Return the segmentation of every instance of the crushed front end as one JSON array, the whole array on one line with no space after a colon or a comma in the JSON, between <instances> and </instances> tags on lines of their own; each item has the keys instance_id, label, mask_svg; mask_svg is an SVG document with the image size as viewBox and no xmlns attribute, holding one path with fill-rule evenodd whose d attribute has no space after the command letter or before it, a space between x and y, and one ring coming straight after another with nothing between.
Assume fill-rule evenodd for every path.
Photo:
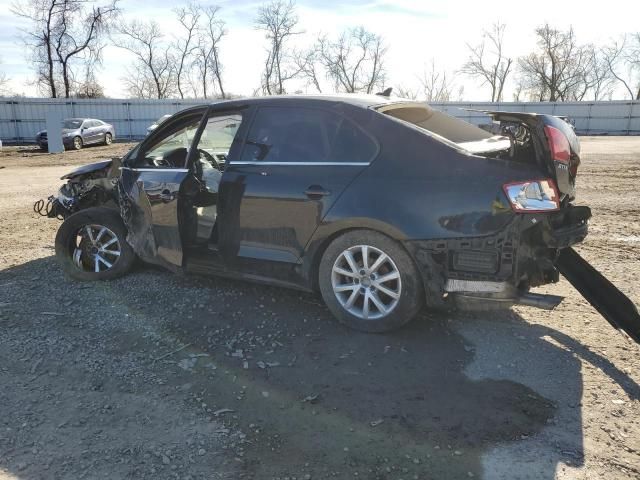
<instances>
[{"instance_id":1,"label":"crushed front end","mask_svg":"<svg viewBox=\"0 0 640 480\"><path fill-rule=\"evenodd\" d=\"M36 201L33 207L35 212L45 217L64 219L76 212L94 206L102 206L118 208L117 191L119 160L114 159L95 163L81 167L63 176L60 180L67 180L60 188L56 194L44 199Z\"/></svg>"}]
</instances>

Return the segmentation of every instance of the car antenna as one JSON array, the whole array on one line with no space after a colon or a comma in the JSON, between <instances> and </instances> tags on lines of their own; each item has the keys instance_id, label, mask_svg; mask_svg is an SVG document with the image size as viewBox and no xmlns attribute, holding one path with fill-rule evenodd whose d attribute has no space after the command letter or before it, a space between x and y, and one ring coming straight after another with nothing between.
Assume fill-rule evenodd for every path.
<instances>
[{"instance_id":1,"label":"car antenna","mask_svg":"<svg viewBox=\"0 0 640 480\"><path fill-rule=\"evenodd\" d=\"M376 95L387 97L390 97L393 87L389 87L384 90L384 91L376 93Z\"/></svg>"}]
</instances>

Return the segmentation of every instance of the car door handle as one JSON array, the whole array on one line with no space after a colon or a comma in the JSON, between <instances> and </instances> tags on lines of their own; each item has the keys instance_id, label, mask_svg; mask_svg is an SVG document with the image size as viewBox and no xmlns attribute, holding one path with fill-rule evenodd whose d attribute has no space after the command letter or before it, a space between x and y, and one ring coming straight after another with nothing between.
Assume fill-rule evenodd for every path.
<instances>
[{"instance_id":1,"label":"car door handle","mask_svg":"<svg viewBox=\"0 0 640 480\"><path fill-rule=\"evenodd\" d=\"M331 195L331 192L318 185L311 185L304 192L306 196L312 199L316 199L325 196Z\"/></svg>"}]
</instances>

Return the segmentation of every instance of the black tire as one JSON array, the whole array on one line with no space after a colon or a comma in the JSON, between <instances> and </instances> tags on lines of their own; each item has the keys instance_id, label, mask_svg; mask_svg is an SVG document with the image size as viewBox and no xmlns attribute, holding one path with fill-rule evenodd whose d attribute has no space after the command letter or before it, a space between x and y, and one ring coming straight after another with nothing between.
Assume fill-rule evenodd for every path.
<instances>
[{"instance_id":1,"label":"black tire","mask_svg":"<svg viewBox=\"0 0 640 480\"><path fill-rule=\"evenodd\" d=\"M83 147L83 141L81 137L79 136L77 136L73 138L72 145L71 145L73 149L78 150L82 149Z\"/></svg>"},{"instance_id":2,"label":"black tire","mask_svg":"<svg viewBox=\"0 0 640 480\"><path fill-rule=\"evenodd\" d=\"M424 300L424 294L420 275L412 259L400 244L381 233L369 230L352 230L334 239L324 252L320 262L318 282L322 296L328 308L341 323L355 330L371 333L381 333L391 331L401 327L411 321L422 307ZM340 256L347 250L362 245L366 245L382 252L389 257L399 273L401 285L397 302L390 312L377 319L365 319L353 314L342 305L334 292L332 281L333 268ZM354 279L353 282L361 282L361 279Z\"/></svg>"},{"instance_id":3,"label":"black tire","mask_svg":"<svg viewBox=\"0 0 640 480\"><path fill-rule=\"evenodd\" d=\"M126 274L131 268L136 258L134 251L126 241L127 231L117 211L108 208L94 207L76 213L68 217L61 225L56 235L55 244L56 257L66 274L72 278L83 281L106 280L117 278ZM120 255L112 262L112 266L105 270L97 272L84 270L76 265L73 254L77 247L78 232L87 225L94 225L103 226L115 234L118 240Z\"/></svg>"},{"instance_id":4,"label":"black tire","mask_svg":"<svg viewBox=\"0 0 640 480\"><path fill-rule=\"evenodd\" d=\"M110 145L112 142L112 136L110 133L106 133L105 135L104 144L106 146Z\"/></svg>"}]
</instances>

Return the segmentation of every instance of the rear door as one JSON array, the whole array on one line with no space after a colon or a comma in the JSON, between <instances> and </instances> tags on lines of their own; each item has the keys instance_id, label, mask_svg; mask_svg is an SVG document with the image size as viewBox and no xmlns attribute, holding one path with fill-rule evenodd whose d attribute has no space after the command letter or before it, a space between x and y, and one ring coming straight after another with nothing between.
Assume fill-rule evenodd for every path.
<instances>
[{"instance_id":1,"label":"rear door","mask_svg":"<svg viewBox=\"0 0 640 480\"><path fill-rule=\"evenodd\" d=\"M100 129L97 121L93 120L86 120L84 123L83 142L87 144L90 143L96 143L101 140L100 135Z\"/></svg>"},{"instance_id":2,"label":"rear door","mask_svg":"<svg viewBox=\"0 0 640 480\"><path fill-rule=\"evenodd\" d=\"M297 263L316 228L344 189L377 156L378 146L374 139L345 117L330 109L271 106L262 106L257 109L239 158L230 158L220 185L219 236L220 251L228 261L239 257L291 263Z\"/></svg>"},{"instance_id":3,"label":"rear door","mask_svg":"<svg viewBox=\"0 0 640 480\"><path fill-rule=\"evenodd\" d=\"M82 140L84 145L92 143L92 121L90 120L84 120L81 126L81 134Z\"/></svg>"},{"instance_id":4,"label":"rear door","mask_svg":"<svg viewBox=\"0 0 640 480\"><path fill-rule=\"evenodd\" d=\"M105 134L107 130L107 126L103 122L99 120L94 121L95 125L94 129L95 133L95 137L94 141L99 143L103 142L105 138Z\"/></svg>"}]
</instances>

